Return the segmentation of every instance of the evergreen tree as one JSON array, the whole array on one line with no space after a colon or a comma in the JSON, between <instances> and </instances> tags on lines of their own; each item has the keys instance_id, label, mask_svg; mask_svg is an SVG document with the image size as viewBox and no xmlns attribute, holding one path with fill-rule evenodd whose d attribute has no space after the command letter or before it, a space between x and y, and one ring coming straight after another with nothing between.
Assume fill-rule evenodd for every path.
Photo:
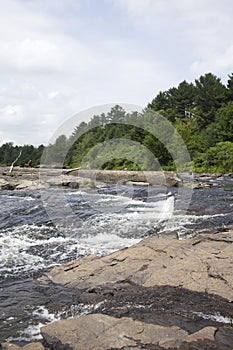
<instances>
[{"instance_id":1,"label":"evergreen tree","mask_svg":"<svg viewBox=\"0 0 233 350\"><path fill-rule=\"evenodd\" d=\"M225 104L227 96L227 91L225 86L221 82L221 80L211 73L208 73L202 76L197 80L195 80L196 86L196 99L197 109L200 115L201 119L201 125L204 126L208 125L210 122L214 121L215 114L218 108L219 108Z\"/></svg>"},{"instance_id":2,"label":"evergreen tree","mask_svg":"<svg viewBox=\"0 0 233 350\"><path fill-rule=\"evenodd\" d=\"M227 100L229 101L233 101L233 73L230 75L228 75L228 79L229 78L227 82Z\"/></svg>"}]
</instances>

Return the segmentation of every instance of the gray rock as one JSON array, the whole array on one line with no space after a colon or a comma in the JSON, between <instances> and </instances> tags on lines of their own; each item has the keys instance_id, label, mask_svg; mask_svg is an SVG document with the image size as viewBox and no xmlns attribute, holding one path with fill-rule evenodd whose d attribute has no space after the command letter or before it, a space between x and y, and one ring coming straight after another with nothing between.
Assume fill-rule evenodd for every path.
<instances>
[{"instance_id":1,"label":"gray rock","mask_svg":"<svg viewBox=\"0 0 233 350\"><path fill-rule=\"evenodd\" d=\"M20 347L16 345L9 343L3 343L1 344L0 345L0 349L5 350L45 350L42 344L40 343L31 343L26 345L22 347Z\"/></svg>"},{"instance_id":2,"label":"gray rock","mask_svg":"<svg viewBox=\"0 0 233 350\"><path fill-rule=\"evenodd\" d=\"M107 315L95 314L67 320L58 321L41 328L41 332L44 338L49 345L53 345L58 350L63 349L82 350L80 349L91 350L108 350L112 348L121 348L127 346L135 347L139 341L142 344L158 344L165 349L172 347L178 347L188 336L187 332L177 327L165 327L156 325L148 324L125 317L120 319L108 316Z\"/></svg>"},{"instance_id":3,"label":"gray rock","mask_svg":"<svg viewBox=\"0 0 233 350\"><path fill-rule=\"evenodd\" d=\"M65 286L80 289L89 289L108 284L120 283L125 281L146 287L157 286L164 286L168 285L176 287L182 287L194 291L211 293L233 301L233 273L232 254L233 230L229 232L199 235L198 237L187 240L177 240L174 236L150 237L131 247L124 249L103 257L91 256L68 263L62 266L57 266L46 272L40 281L46 283L46 279Z\"/></svg>"}]
</instances>

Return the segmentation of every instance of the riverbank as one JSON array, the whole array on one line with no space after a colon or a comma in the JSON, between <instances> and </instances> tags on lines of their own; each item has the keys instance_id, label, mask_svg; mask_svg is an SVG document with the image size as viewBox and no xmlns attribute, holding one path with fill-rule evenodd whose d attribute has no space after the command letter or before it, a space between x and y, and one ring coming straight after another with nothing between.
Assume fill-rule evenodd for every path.
<instances>
[{"instance_id":1,"label":"riverbank","mask_svg":"<svg viewBox=\"0 0 233 350\"><path fill-rule=\"evenodd\" d=\"M178 175L174 172L154 172L150 171L146 172L138 171L120 171L98 170L67 169L45 168L25 168L15 167L13 172L9 173L9 169L5 168L0 168L0 188L4 190L16 190L29 189L29 190L53 187L57 186L73 188L88 187L101 187L112 184L143 185L152 185L173 187L174 186L178 186L182 181Z\"/></svg>"},{"instance_id":2,"label":"riverbank","mask_svg":"<svg viewBox=\"0 0 233 350\"><path fill-rule=\"evenodd\" d=\"M58 321L42 327L41 332L43 339L43 343L28 345L22 349L43 349L70 350L89 349L93 350L166 349L219 349L230 350L233 346L233 267L232 260L233 228L229 228L224 231L211 234L201 234L194 238L186 240L178 240L175 235L154 236L143 240L137 244L103 257L93 255L73 261L61 266L57 266L47 271L38 280L38 285L45 287L51 285L60 285L68 290L73 290L78 295L80 302L85 305L88 314L81 317ZM2 344L2 350L19 349L7 344Z\"/></svg>"},{"instance_id":3,"label":"riverbank","mask_svg":"<svg viewBox=\"0 0 233 350\"><path fill-rule=\"evenodd\" d=\"M4 167L0 167L0 190L31 190L48 188L53 187L73 188L74 189L86 187L97 188L103 187L114 184L120 185L143 186L152 186L175 187L182 186L197 189L209 187L213 186L213 181L219 181L232 178L233 174L228 174L224 175L220 174L206 174L178 173L171 171L128 171L106 170L94 170L72 169L40 168L27 168L15 167L11 173L9 172L9 168Z\"/></svg>"},{"instance_id":4,"label":"riverbank","mask_svg":"<svg viewBox=\"0 0 233 350\"><path fill-rule=\"evenodd\" d=\"M66 192L71 203L76 206L76 211L66 218L69 226L73 216L78 225L64 234L56 236L56 231L47 224L47 218L44 214L39 192L27 190L2 191L2 215L3 220L2 241L5 249L3 258L13 262L7 266L9 272L15 266L20 272L14 281L19 286L23 267L31 264L29 271L40 262L42 267L34 270L44 272L43 277L34 281L36 294L30 297L28 292L26 302L21 304L13 286L10 291L9 284L3 284L2 299L5 303L2 307L2 327L8 330L2 338L12 342L17 342L17 335L33 325L45 324L53 319L64 319L54 323L49 324L41 329L42 342L21 346L33 338L29 337L24 342L18 338L21 348L11 344L2 344L2 349L24 350L61 349L122 349L222 349L231 350L233 346L232 321L233 316L232 267L232 245L233 229L229 226L232 222L232 180L224 187L225 176L202 174L197 178L206 185L206 189L193 191L191 207L187 216L175 216L176 225L172 224L167 230L156 231L158 222L154 218L159 207L171 196L162 196L154 202L129 201L129 209L114 215L86 216L88 210L82 205L87 202L86 190ZM115 196L107 195L116 183L137 186L133 192L140 190L153 193L156 182L149 183L148 178L126 178L127 172L101 172L102 179L98 177L98 173L91 171L88 179L84 170L72 170L73 176L68 169L45 169L45 177L49 183L46 188L61 186L59 178L67 181L67 176L80 186L82 173L83 186L101 186L109 188L97 191L97 197L90 197L91 201L102 199L99 193L104 192L104 203L110 204L115 200ZM121 239L122 230L125 238L132 238L133 232L138 232L137 238L143 238L144 231L151 236L128 248L122 249L110 254L103 249L92 250L90 243L96 240L96 236L103 240L103 248L108 240ZM17 167L12 176L2 175L15 181L37 181L39 177L38 169L20 169L17 173ZM51 319L35 318L39 305L52 315ZM11 327L11 323L21 323L27 317L33 321L24 324L21 328ZM189 186L187 174L181 174L182 181L177 186ZM48 270L48 267L79 257L85 257ZM185 237L196 236L187 240L178 240L177 237L183 237L184 221L187 224ZM59 199L60 189L56 188L48 192L49 197L53 191ZM26 288L27 284L19 289L24 299ZM81 214L86 218L83 222L77 221ZM55 313L64 307L67 312ZM62 291L62 294L54 293L54 289ZM113 250L128 245L124 243ZM43 296L42 300L39 295L38 289ZM7 304L12 306L7 312ZM25 305L25 313L20 314ZM30 314L26 315L31 304ZM8 220L12 228L8 229ZM198 222L192 226L192 220ZM87 255L94 251L96 255ZM121 203L121 196L116 196ZM149 188L141 188L142 184ZM162 182L158 182L159 189Z\"/></svg>"}]
</instances>

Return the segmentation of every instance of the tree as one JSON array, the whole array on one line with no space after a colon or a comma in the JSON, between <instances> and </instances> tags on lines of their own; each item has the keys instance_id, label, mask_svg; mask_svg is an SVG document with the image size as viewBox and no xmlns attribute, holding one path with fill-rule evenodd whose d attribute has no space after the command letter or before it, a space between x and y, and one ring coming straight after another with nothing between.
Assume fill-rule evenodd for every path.
<instances>
[{"instance_id":1,"label":"tree","mask_svg":"<svg viewBox=\"0 0 233 350\"><path fill-rule=\"evenodd\" d=\"M186 115L186 110L193 108L194 104L195 94L195 89L194 84L184 81L179 84L177 88L175 87L171 88L167 91L163 92L159 92L159 94L153 99L151 103L149 103L147 107L155 111L167 111L163 115L173 122L178 118L184 118Z\"/></svg>"},{"instance_id":2,"label":"tree","mask_svg":"<svg viewBox=\"0 0 233 350\"><path fill-rule=\"evenodd\" d=\"M206 153L201 154L198 158L195 159L194 163L194 167L195 171L204 172L206 171L216 173L220 172L221 173L229 173L233 172L233 143L228 141L226 142L220 142L215 145L217 146L211 147L209 148Z\"/></svg>"},{"instance_id":3,"label":"tree","mask_svg":"<svg viewBox=\"0 0 233 350\"><path fill-rule=\"evenodd\" d=\"M50 144L50 145L46 147L44 154L43 161L45 164L49 164L60 165L60 166L64 165L65 158L67 154L68 150L68 141L65 135L60 135L56 140L54 144Z\"/></svg>"},{"instance_id":4,"label":"tree","mask_svg":"<svg viewBox=\"0 0 233 350\"><path fill-rule=\"evenodd\" d=\"M233 101L233 73L230 75L228 75L229 78L227 82L227 97L228 101Z\"/></svg>"},{"instance_id":5,"label":"tree","mask_svg":"<svg viewBox=\"0 0 233 350\"><path fill-rule=\"evenodd\" d=\"M202 126L206 126L210 122L214 121L215 114L217 109L224 105L226 101L227 93L226 87L221 83L221 80L211 73L208 73L202 76L197 80L195 80L196 86L196 99L197 109L200 115L202 122L201 121Z\"/></svg>"},{"instance_id":6,"label":"tree","mask_svg":"<svg viewBox=\"0 0 233 350\"><path fill-rule=\"evenodd\" d=\"M219 140L224 141L229 141L233 142L233 101L228 103L225 107L221 108L217 111L216 117L215 128L218 134L219 138Z\"/></svg>"},{"instance_id":7,"label":"tree","mask_svg":"<svg viewBox=\"0 0 233 350\"><path fill-rule=\"evenodd\" d=\"M120 122L124 121L126 114L125 110L120 106L119 105L115 105L112 109L111 107L111 111L107 113L107 117L106 118L108 123Z\"/></svg>"},{"instance_id":8,"label":"tree","mask_svg":"<svg viewBox=\"0 0 233 350\"><path fill-rule=\"evenodd\" d=\"M148 104L148 108L149 108L155 111L166 110L171 107L170 98L167 91L164 92L160 91L157 95L152 101L152 102Z\"/></svg>"}]
</instances>

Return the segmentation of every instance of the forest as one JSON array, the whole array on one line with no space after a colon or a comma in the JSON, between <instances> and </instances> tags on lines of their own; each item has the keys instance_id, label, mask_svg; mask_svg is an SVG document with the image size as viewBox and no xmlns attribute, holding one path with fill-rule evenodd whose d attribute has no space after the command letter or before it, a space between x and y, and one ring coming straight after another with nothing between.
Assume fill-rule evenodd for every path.
<instances>
[{"instance_id":1,"label":"forest","mask_svg":"<svg viewBox=\"0 0 233 350\"><path fill-rule=\"evenodd\" d=\"M122 107L117 105L108 112L93 116L89 122L83 122L77 125L71 136L60 135L52 145L35 147L30 145L21 146L15 146L11 143L6 143L0 147L0 165L9 165L17 156L22 149L21 155L16 164L23 166L37 166L41 163L60 166L99 169L155 170L161 169L168 170L191 170L197 172L226 173L233 172L233 74L228 75L228 79L225 86L220 78L209 72L192 82L182 81L177 87L173 87L166 91L160 91L142 112L126 112Z\"/></svg>"}]
</instances>

